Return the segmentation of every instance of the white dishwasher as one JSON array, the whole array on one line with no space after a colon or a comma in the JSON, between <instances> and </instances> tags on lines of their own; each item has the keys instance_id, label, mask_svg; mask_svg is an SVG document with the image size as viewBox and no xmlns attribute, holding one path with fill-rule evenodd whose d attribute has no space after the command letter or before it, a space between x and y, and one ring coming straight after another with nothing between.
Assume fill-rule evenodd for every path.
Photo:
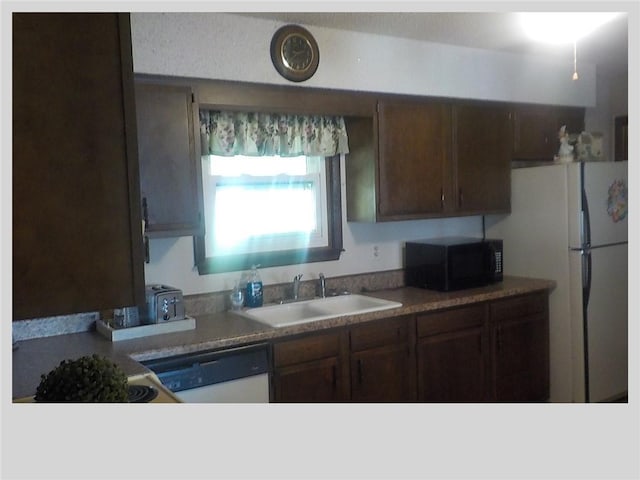
<instances>
[{"instance_id":1,"label":"white dishwasher","mask_svg":"<svg viewBox=\"0 0 640 480\"><path fill-rule=\"evenodd\" d=\"M184 403L269 403L269 349L266 343L235 348L194 353L141 362L148 368L154 372L164 386L170 390Z\"/></svg>"}]
</instances>

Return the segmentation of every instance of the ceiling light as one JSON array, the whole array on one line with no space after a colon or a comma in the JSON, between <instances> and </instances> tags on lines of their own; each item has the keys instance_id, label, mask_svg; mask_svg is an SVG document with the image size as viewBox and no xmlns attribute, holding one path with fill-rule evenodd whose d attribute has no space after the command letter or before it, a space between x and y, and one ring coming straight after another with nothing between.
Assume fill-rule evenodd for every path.
<instances>
[{"instance_id":1,"label":"ceiling light","mask_svg":"<svg viewBox=\"0 0 640 480\"><path fill-rule=\"evenodd\" d=\"M605 23L621 14L617 12L526 12L519 15L521 24L524 31L531 39L542 42L554 44L573 43L592 32Z\"/></svg>"},{"instance_id":2,"label":"ceiling light","mask_svg":"<svg viewBox=\"0 0 640 480\"><path fill-rule=\"evenodd\" d=\"M573 81L578 80L577 63L577 41L586 36L602 25L621 14L617 12L528 12L519 14L521 25L526 35L535 41L556 45L573 43Z\"/></svg>"}]
</instances>

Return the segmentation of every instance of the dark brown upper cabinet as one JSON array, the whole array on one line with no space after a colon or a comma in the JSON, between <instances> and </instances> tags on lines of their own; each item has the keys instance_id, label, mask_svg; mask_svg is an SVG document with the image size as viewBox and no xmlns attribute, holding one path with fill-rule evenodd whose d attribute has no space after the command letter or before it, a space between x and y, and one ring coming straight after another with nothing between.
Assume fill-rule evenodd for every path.
<instances>
[{"instance_id":1,"label":"dark brown upper cabinet","mask_svg":"<svg viewBox=\"0 0 640 480\"><path fill-rule=\"evenodd\" d=\"M389 220L418 218L441 215L445 208L444 198L450 193L450 174L449 163L451 143L450 117L451 113L448 105L437 102L396 103L380 102L378 106L378 169L377 184L378 192L377 213L380 220Z\"/></svg>"},{"instance_id":2,"label":"dark brown upper cabinet","mask_svg":"<svg viewBox=\"0 0 640 480\"><path fill-rule=\"evenodd\" d=\"M628 160L628 115L614 117L614 161L623 161Z\"/></svg>"},{"instance_id":3,"label":"dark brown upper cabinet","mask_svg":"<svg viewBox=\"0 0 640 480\"><path fill-rule=\"evenodd\" d=\"M362 117L347 117L350 151L346 163L348 220L365 222L407 220L493 213L505 213L510 211L511 133L511 121L508 107L482 103L456 103L434 100L411 99L406 101L379 101L377 116L372 120Z\"/></svg>"},{"instance_id":4,"label":"dark brown upper cabinet","mask_svg":"<svg viewBox=\"0 0 640 480\"><path fill-rule=\"evenodd\" d=\"M513 150L512 159L517 160L535 160L552 161L559 148L558 132L562 126L566 124L566 130L571 134L580 134L584 129L584 108L574 107L561 107L541 105L518 105L513 107Z\"/></svg>"},{"instance_id":5,"label":"dark brown upper cabinet","mask_svg":"<svg viewBox=\"0 0 640 480\"><path fill-rule=\"evenodd\" d=\"M95 311L144 304L143 244L139 203L139 187L132 60L129 15L110 13L13 13L13 33L13 320Z\"/></svg>"},{"instance_id":6,"label":"dark brown upper cabinet","mask_svg":"<svg viewBox=\"0 0 640 480\"><path fill-rule=\"evenodd\" d=\"M200 145L196 133L195 126L199 125L198 114L194 92L190 86L136 78L135 86L140 174L140 204L146 226L145 233L148 237L167 237L199 235L203 233L203 220L201 211L200 160Z\"/></svg>"},{"instance_id":7,"label":"dark brown upper cabinet","mask_svg":"<svg viewBox=\"0 0 640 480\"><path fill-rule=\"evenodd\" d=\"M509 107L502 105L479 104L456 104L453 109L453 133L453 167L455 171L451 210L460 215L468 215L510 212L511 182L511 145L509 141L512 134L512 126Z\"/></svg>"},{"instance_id":8,"label":"dark brown upper cabinet","mask_svg":"<svg viewBox=\"0 0 640 480\"><path fill-rule=\"evenodd\" d=\"M347 189L347 220L358 222L378 222L439 217L445 215L445 198L451 194L451 173L449 167L451 148L451 111L447 104L437 102L388 100L378 102L377 113L373 118L361 117L346 117L350 151L345 161Z\"/></svg>"}]
</instances>

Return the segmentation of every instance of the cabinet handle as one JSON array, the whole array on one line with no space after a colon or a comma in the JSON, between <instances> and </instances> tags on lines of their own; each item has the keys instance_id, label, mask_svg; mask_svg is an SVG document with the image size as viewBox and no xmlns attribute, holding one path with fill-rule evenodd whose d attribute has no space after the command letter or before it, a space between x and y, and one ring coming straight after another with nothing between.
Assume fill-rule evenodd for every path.
<instances>
[{"instance_id":1,"label":"cabinet handle","mask_svg":"<svg viewBox=\"0 0 640 480\"><path fill-rule=\"evenodd\" d=\"M142 215L146 226L150 225L149 224L148 217L148 207L147 198L143 196L142 201Z\"/></svg>"},{"instance_id":2,"label":"cabinet handle","mask_svg":"<svg viewBox=\"0 0 640 480\"><path fill-rule=\"evenodd\" d=\"M462 189L460 187L459 192L459 205L462 206L463 204L464 198Z\"/></svg>"},{"instance_id":3,"label":"cabinet handle","mask_svg":"<svg viewBox=\"0 0 640 480\"><path fill-rule=\"evenodd\" d=\"M332 387L335 392L337 385L337 376L336 365L332 366Z\"/></svg>"},{"instance_id":4,"label":"cabinet handle","mask_svg":"<svg viewBox=\"0 0 640 480\"><path fill-rule=\"evenodd\" d=\"M362 366L362 361L360 360L358 360L357 374L358 376L358 383L361 384L363 383Z\"/></svg>"},{"instance_id":5,"label":"cabinet handle","mask_svg":"<svg viewBox=\"0 0 640 480\"><path fill-rule=\"evenodd\" d=\"M441 209L444 210L445 206L445 196L443 188L441 188Z\"/></svg>"},{"instance_id":6,"label":"cabinet handle","mask_svg":"<svg viewBox=\"0 0 640 480\"><path fill-rule=\"evenodd\" d=\"M149 238L145 235L143 240L144 244L143 243L144 251L145 263L149 264L150 262L149 243Z\"/></svg>"}]
</instances>

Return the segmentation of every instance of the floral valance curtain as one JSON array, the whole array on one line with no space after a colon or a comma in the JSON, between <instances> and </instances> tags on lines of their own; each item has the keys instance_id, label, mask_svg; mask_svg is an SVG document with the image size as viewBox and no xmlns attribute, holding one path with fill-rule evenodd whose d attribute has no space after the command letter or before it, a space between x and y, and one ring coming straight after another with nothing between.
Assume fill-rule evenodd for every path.
<instances>
[{"instance_id":1,"label":"floral valance curtain","mask_svg":"<svg viewBox=\"0 0 640 480\"><path fill-rule=\"evenodd\" d=\"M230 156L237 155L260 156L295 156L299 155L314 156L331 156L342 153L348 153L348 142L346 128L343 116L332 116L298 115L200 110L200 124L202 155L213 155Z\"/></svg>"}]
</instances>

